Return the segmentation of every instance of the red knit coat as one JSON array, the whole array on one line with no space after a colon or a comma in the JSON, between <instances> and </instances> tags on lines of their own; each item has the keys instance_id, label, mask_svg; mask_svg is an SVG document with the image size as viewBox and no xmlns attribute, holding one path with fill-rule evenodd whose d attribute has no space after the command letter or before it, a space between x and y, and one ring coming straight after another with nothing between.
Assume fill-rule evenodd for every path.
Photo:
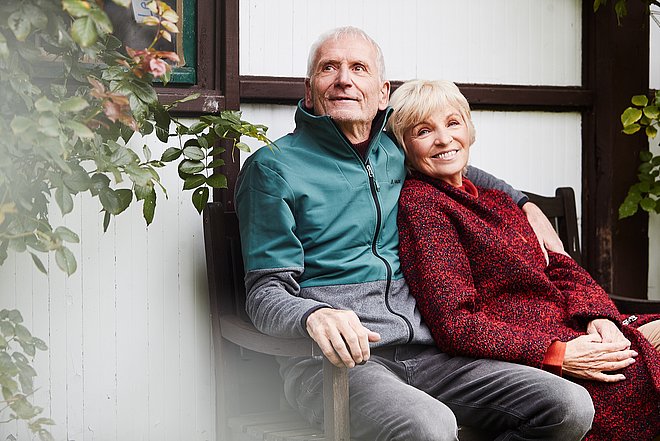
<instances>
[{"instance_id":1,"label":"red knit coat","mask_svg":"<svg viewBox=\"0 0 660 441\"><path fill-rule=\"evenodd\" d=\"M597 412L591 429L585 440L650 440L660 432L660 355L635 328L660 316L642 316L630 325L620 324L627 317L620 314L603 289L570 257L551 252L548 266L532 229L524 214L508 196L500 191L480 188L478 197L439 181L416 174L407 180L402 191L399 207L400 258L405 277L438 346L447 353L503 360L541 368L546 351L554 340L567 341L585 333L588 322L596 318L608 318L618 324L639 355L634 364L622 371L627 379L616 384L568 378L585 387L591 394Z\"/></svg>"}]
</instances>

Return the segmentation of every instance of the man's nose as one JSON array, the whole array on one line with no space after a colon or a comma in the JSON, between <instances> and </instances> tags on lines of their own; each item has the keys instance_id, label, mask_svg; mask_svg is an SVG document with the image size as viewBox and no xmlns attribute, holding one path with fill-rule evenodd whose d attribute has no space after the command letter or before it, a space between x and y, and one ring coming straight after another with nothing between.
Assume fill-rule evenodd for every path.
<instances>
[{"instance_id":1,"label":"man's nose","mask_svg":"<svg viewBox=\"0 0 660 441\"><path fill-rule=\"evenodd\" d=\"M338 69L335 84L338 86L344 87L348 85L352 84L351 76L350 73L350 69L346 65L341 65Z\"/></svg>"}]
</instances>

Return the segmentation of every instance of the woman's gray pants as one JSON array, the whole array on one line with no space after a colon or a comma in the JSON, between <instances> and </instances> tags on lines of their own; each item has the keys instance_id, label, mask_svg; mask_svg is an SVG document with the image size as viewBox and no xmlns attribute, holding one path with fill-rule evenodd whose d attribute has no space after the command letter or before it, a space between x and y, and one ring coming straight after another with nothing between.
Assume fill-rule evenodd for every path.
<instances>
[{"instance_id":1,"label":"woman's gray pants","mask_svg":"<svg viewBox=\"0 0 660 441\"><path fill-rule=\"evenodd\" d=\"M349 369L351 437L371 441L383 440L426 441L457 440L458 426L474 426L488 433L489 439L504 440L580 440L590 428L594 414L594 408L588 392L580 386L557 376L535 368L493 360L451 356L443 353L433 346L409 345L374 350L368 363ZM314 424L321 425L323 421L322 376L321 359L306 359L282 364L286 395L289 402Z\"/></svg>"}]
</instances>

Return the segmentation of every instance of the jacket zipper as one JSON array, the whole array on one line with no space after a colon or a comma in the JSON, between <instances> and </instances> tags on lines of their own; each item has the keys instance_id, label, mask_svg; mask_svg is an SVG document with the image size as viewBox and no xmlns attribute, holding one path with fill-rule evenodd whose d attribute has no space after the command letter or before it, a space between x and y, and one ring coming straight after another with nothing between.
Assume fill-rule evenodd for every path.
<instances>
[{"instance_id":1,"label":"jacket zipper","mask_svg":"<svg viewBox=\"0 0 660 441\"><path fill-rule=\"evenodd\" d=\"M368 160L363 162L368 174L372 197L376 205L377 219L376 227L372 244L372 253L384 263L387 273L387 278L385 294L385 304L389 312L401 318L408 327L409 333L409 337L406 343L410 343L412 341L414 332L411 324L404 315L396 312L392 309L389 301L389 297L392 274L392 270L388 261L378 253L377 246L377 242L381 226L381 207L376 193L380 191L380 187L376 180L371 166Z\"/></svg>"}]
</instances>

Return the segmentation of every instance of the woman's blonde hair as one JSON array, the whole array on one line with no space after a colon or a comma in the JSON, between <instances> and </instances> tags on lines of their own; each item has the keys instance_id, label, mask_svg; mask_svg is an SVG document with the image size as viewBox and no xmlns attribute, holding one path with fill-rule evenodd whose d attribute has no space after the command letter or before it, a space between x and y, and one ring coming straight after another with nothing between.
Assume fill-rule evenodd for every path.
<instances>
[{"instance_id":1,"label":"woman's blonde hair","mask_svg":"<svg viewBox=\"0 0 660 441\"><path fill-rule=\"evenodd\" d=\"M471 116L470 108L467 100L454 83L446 80L421 80L417 79L408 81L403 84L393 92L389 103L393 110L387 125L387 130L392 133L402 147L406 148L403 138L406 131L431 117L432 114L449 106L457 110L467 125L470 138L470 145L476 140L476 133Z\"/></svg>"}]
</instances>

